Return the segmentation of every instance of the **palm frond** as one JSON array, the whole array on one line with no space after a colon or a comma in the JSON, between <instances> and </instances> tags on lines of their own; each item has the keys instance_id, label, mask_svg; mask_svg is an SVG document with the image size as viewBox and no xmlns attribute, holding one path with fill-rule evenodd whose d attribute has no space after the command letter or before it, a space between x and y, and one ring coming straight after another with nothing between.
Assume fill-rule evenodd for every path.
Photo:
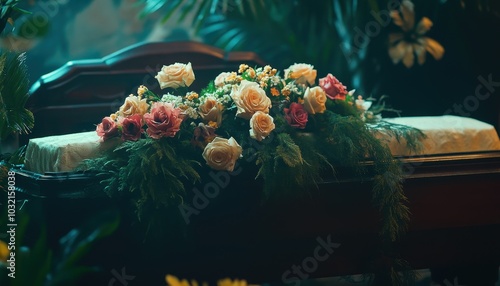
<instances>
[{"instance_id":1,"label":"palm frond","mask_svg":"<svg viewBox=\"0 0 500 286\"><path fill-rule=\"evenodd\" d=\"M24 107L29 97L28 93L29 87L27 68L25 62L25 53L21 54L3 53L0 57L0 138L4 138L11 133L29 133L34 124L34 118L32 113Z\"/></svg>"}]
</instances>

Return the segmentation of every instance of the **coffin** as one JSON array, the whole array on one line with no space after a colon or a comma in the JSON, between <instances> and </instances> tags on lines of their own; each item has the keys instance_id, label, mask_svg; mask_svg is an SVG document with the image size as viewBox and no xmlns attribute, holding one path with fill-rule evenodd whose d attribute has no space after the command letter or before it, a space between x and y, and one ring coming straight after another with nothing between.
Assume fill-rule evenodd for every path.
<instances>
[{"instance_id":1,"label":"coffin","mask_svg":"<svg viewBox=\"0 0 500 286\"><path fill-rule=\"evenodd\" d=\"M371 202L371 176L368 172L364 177L354 176L347 173L340 177L327 179L310 192L310 196L263 204L258 191L262 183L247 172L230 179L230 184L205 206L200 214L192 216L189 225L189 240L182 241L183 247L171 248L164 239L143 244L133 224L133 218L124 215L119 231L92 253L93 260L99 262L104 271L98 278L104 284L109 282L109 271L126 267L127 272L137 277L134 283L138 285L161 285L166 273L209 281L225 277L240 277L254 283L281 281L291 281L297 277L292 270L295 265L303 265L308 258L315 255L316 248L330 242L330 249L324 248L327 257L304 274L309 278L376 272L390 253L380 254L379 217ZM404 187L412 215L408 234L395 246L396 250L414 269L500 262L500 150L399 157L406 173ZM134 84L141 83L148 67L156 70L157 63L192 62L198 77L207 81L196 79L201 86L220 72L235 69L240 62L263 65L260 59L253 53L225 53L214 48L195 43L155 44L137 45L101 60L70 63L55 72L41 78L33 87L29 105L35 114L36 126L31 138L93 130L100 119L116 109L126 95L134 90ZM108 199L104 194L86 187L103 178L94 174L75 172L33 172L21 167L15 170L18 198L28 198L28 205L41 210L40 219L47 218L49 241L54 247L61 236L95 212L108 209L124 210L127 206L126 202ZM63 122L60 118L72 118Z\"/></svg>"}]
</instances>

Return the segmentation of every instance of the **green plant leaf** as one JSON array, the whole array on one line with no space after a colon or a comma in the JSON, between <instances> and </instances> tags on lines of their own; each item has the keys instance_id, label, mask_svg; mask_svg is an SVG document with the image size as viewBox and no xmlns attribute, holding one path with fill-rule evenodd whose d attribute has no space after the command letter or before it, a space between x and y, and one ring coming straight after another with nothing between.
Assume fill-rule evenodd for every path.
<instances>
[{"instance_id":1,"label":"green plant leaf","mask_svg":"<svg viewBox=\"0 0 500 286\"><path fill-rule=\"evenodd\" d=\"M27 74L27 68L25 62L25 54L3 53L0 57L0 68L1 72L0 77L0 138L4 138L11 133L29 133L34 124L34 118L32 113L24 107L29 97L28 91L29 85Z\"/></svg>"},{"instance_id":2,"label":"green plant leaf","mask_svg":"<svg viewBox=\"0 0 500 286\"><path fill-rule=\"evenodd\" d=\"M98 240L110 235L116 230L120 222L120 217L118 211L114 210L106 210L85 221L81 227L73 229L66 235L60 239L60 245L62 249L62 253L55 271L55 273L63 273L70 269L74 268L79 260L90 251L91 246Z\"/></svg>"}]
</instances>

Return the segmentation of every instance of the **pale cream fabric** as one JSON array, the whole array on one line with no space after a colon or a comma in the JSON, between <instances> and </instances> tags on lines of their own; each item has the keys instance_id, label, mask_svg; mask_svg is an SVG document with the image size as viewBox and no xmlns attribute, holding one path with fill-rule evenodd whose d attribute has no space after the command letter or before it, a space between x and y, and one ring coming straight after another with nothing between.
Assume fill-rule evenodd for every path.
<instances>
[{"instance_id":1,"label":"pale cream fabric","mask_svg":"<svg viewBox=\"0 0 500 286\"><path fill-rule=\"evenodd\" d=\"M470 118L454 116L437 116L435 117L407 117L384 119L389 122L411 126L422 130L428 137L422 141L424 149L420 154L434 154L468 152L494 150L500 150L500 141L495 129L492 125ZM117 144L121 139L106 141L105 144L100 143L95 131L33 139L28 143L26 158L26 168L37 173L70 171L77 167L83 159L95 157L102 149L110 148ZM406 147L406 142L398 142L395 138L382 134L378 134L379 138L387 141L394 155L412 155Z\"/></svg>"},{"instance_id":2,"label":"pale cream fabric","mask_svg":"<svg viewBox=\"0 0 500 286\"><path fill-rule=\"evenodd\" d=\"M77 133L57 136L53 136L31 139L27 147L25 169L38 173L53 172L59 172L72 171L85 159L92 158L98 155L100 151L113 147L119 142L116 140L112 140L101 143L95 131Z\"/></svg>"},{"instance_id":3,"label":"pale cream fabric","mask_svg":"<svg viewBox=\"0 0 500 286\"><path fill-rule=\"evenodd\" d=\"M439 154L500 150L500 141L495 128L491 125L471 118L447 115L445 116L411 117L404 117L383 119L390 122L414 127L423 131L427 138L422 141L423 149L419 154ZM395 138L383 135L378 137L387 141L394 156L402 155L412 155L406 146L406 141L398 142Z\"/></svg>"}]
</instances>

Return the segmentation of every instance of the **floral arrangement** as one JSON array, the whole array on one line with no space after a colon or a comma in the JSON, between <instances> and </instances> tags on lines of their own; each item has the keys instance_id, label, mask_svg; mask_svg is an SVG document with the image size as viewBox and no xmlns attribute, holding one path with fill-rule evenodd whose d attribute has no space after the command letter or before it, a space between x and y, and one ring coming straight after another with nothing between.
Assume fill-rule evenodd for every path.
<instances>
[{"instance_id":1,"label":"floral arrangement","mask_svg":"<svg viewBox=\"0 0 500 286\"><path fill-rule=\"evenodd\" d=\"M361 97L354 98L355 90L350 91L331 73L317 81L317 71L309 64L295 64L284 70L283 76L271 66L253 67L241 64L238 71L220 73L205 89L198 92L187 90L196 78L191 64L176 63L162 68L155 77L166 94L159 96L144 86L139 87L136 95L129 95L116 113L104 118L96 130L102 141L115 140L118 147L98 158L86 161L86 168L108 174L102 182L107 193L112 196L131 193L140 220L155 209L168 208L179 213L187 195L187 185L193 185L201 180L202 169L207 168L220 171L235 172L242 164L257 165L244 171L256 170L255 176L264 180L263 198L298 195L316 185L326 177L333 178L338 167L348 167L357 174L367 173L362 161L374 161L373 201L383 216L381 235L392 242L404 231L409 216L401 184L402 175L398 162L394 160L387 146L375 137L375 133L382 129L397 137L404 137L410 148L416 149L421 132L409 127L386 123L370 110L372 102Z\"/></svg>"}]
</instances>

